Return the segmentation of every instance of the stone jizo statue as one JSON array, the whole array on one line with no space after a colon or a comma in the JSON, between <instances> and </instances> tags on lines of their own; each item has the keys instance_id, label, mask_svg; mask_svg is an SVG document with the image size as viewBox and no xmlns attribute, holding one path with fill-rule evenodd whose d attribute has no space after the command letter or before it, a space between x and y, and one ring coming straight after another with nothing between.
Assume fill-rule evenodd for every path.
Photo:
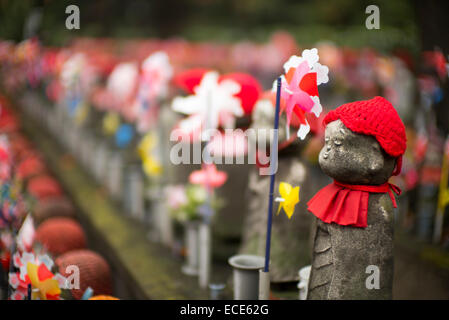
<instances>
[{"instance_id":1,"label":"stone jizo statue","mask_svg":"<svg viewBox=\"0 0 449 320\"><path fill-rule=\"evenodd\" d=\"M395 194L400 194L399 188L387 182L390 176L398 174L401 170L402 156L406 148L405 127L391 103L381 97L376 97L370 100L349 103L329 112L325 119L325 144L319 155L319 164L324 173L334 179L334 182L320 190L308 203L308 210L316 216L312 261L312 267L309 283L308 299L391 299L393 279L393 211L396 206Z\"/></svg>"}]
</instances>

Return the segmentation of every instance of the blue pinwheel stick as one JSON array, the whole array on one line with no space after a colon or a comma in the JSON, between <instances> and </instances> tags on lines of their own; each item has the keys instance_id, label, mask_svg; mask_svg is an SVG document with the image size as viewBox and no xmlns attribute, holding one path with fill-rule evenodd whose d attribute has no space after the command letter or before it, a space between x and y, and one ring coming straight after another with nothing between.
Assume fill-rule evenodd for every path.
<instances>
[{"instance_id":1,"label":"blue pinwheel stick","mask_svg":"<svg viewBox=\"0 0 449 320\"><path fill-rule=\"evenodd\" d=\"M264 272L269 272L269 266L271 243L271 231L272 227L273 205L273 197L274 191L275 175L277 166L277 162L278 134L279 120L280 104L281 82L281 76L277 80L276 108L275 112L274 129L274 135L271 148L270 159L270 191L269 195L268 218L267 227L266 244L265 261Z\"/></svg>"}]
</instances>

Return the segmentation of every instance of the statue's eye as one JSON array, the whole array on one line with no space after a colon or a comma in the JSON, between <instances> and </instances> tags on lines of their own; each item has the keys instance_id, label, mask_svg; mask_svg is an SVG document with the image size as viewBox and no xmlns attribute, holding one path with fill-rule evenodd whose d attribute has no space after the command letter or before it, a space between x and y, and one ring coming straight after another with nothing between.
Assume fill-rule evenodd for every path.
<instances>
[{"instance_id":1,"label":"statue's eye","mask_svg":"<svg viewBox=\"0 0 449 320\"><path fill-rule=\"evenodd\" d=\"M329 137L325 137L325 142L329 142L330 140L330 138Z\"/></svg>"},{"instance_id":2,"label":"statue's eye","mask_svg":"<svg viewBox=\"0 0 449 320\"><path fill-rule=\"evenodd\" d=\"M342 140L338 139L336 139L335 138L334 143L336 146L340 146L342 144Z\"/></svg>"}]
</instances>

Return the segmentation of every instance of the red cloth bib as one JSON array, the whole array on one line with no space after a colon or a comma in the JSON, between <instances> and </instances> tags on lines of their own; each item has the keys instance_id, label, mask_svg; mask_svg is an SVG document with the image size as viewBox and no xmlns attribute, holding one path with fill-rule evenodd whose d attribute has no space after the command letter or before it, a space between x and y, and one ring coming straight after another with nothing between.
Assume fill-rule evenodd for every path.
<instances>
[{"instance_id":1,"label":"red cloth bib","mask_svg":"<svg viewBox=\"0 0 449 320\"><path fill-rule=\"evenodd\" d=\"M313 213L319 219L326 223L335 223L340 225L344 225L364 228L367 227L367 220L369 193L388 193L395 208L397 207L396 201L393 192L399 195L402 193L399 187L387 182L381 185L376 186L372 185L357 185L345 184L336 181L323 188L307 203L309 211Z\"/></svg>"}]
</instances>

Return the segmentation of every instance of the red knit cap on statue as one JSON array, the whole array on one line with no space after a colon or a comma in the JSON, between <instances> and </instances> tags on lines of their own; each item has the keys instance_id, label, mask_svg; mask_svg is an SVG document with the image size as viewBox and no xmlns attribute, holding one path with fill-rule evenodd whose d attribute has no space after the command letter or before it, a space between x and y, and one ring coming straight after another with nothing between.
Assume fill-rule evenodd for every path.
<instances>
[{"instance_id":1,"label":"red knit cap on statue","mask_svg":"<svg viewBox=\"0 0 449 320\"><path fill-rule=\"evenodd\" d=\"M40 224L36 231L35 241L41 243L51 255L57 256L73 250L86 248L87 241L85 233L80 224L76 221L70 218L64 217L54 217L46 220Z\"/></svg>"},{"instance_id":2,"label":"red knit cap on statue","mask_svg":"<svg viewBox=\"0 0 449 320\"><path fill-rule=\"evenodd\" d=\"M397 163L393 175L400 174L402 163L402 157L406 148L406 138L405 127L397 112L391 103L383 97L377 96L372 99L368 100L354 102L345 104L329 112L323 120L323 124L326 125L331 122L340 119L347 128L356 133L374 136L385 152L391 156L397 158Z\"/></svg>"},{"instance_id":3,"label":"red knit cap on statue","mask_svg":"<svg viewBox=\"0 0 449 320\"><path fill-rule=\"evenodd\" d=\"M104 258L91 250L84 249L82 250L74 250L66 253L58 257L55 261L55 263L58 267L59 271L63 276L68 277L72 271L69 271L68 266L75 265L79 268L79 289L75 288L71 289L71 293L74 298L78 300L80 299L87 288L91 287L95 295L112 295L112 280L110 267Z\"/></svg>"}]
</instances>

